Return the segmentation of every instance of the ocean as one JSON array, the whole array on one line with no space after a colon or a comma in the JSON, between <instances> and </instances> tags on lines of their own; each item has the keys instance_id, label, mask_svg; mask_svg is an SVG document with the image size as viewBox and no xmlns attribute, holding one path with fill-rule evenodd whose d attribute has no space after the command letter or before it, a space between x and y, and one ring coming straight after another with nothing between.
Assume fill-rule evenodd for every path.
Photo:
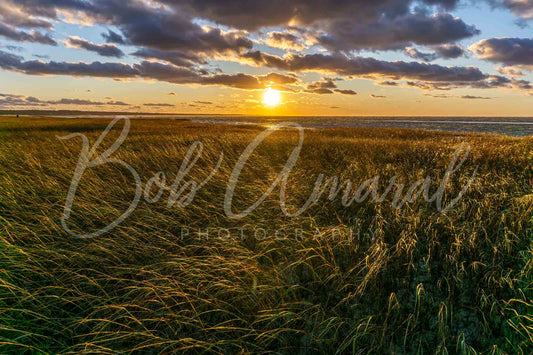
<instances>
[{"instance_id":1,"label":"ocean","mask_svg":"<svg viewBox=\"0 0 533 355\"><path fill-rule=\"evenodd\" d=\"M312 129L343 128L363 127L370 128L402 128L459 132L500 134L512 136L533 136L533 117L409 117L405 116L399 117L380 117L330 116L256 116L234 115L179 115L129 114L124 114L133 119L171 119L206 124L255 125L268 126L283 122L291 122L300 124L303 128ZM112 114L100 114L76 115L62 115L56 117L73 118L94 118L117 117L116 113Z\"/></svg>"}]
</instances>

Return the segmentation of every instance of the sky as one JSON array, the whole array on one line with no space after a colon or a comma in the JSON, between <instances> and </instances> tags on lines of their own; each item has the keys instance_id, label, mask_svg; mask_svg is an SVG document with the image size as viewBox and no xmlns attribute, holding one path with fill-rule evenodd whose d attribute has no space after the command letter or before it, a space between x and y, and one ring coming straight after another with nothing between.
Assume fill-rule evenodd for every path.
<instances>
[{"instance_id":1,"label":"sky","mask_svg":"<svg viewBox=\"0 0 533 355\"><path fill-rule=\"evenodd\" d=\"M533 0L335 0L129 0L0 0L0 110L74 110L208 114L287 115L420 116L533 116Z\"/></svg>"}]
</instances>

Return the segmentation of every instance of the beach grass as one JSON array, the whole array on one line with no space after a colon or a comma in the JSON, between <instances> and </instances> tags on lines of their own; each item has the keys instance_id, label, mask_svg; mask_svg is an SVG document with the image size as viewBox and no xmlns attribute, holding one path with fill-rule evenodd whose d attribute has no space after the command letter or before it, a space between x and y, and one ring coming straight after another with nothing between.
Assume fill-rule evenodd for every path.
<instances>
[{"instance_id":1,"label":"beach grass","mask_svg":"<svg viewBox=\"0 0 533 355\"><path fill-rule=\"evenodd\" d=\"M116 228L96 238L82 239L68 235L59 222L80 152L81 138L62 140L56 138L80 131L93 144L111 120L107 119L13 118L0 118L0 354L161 353L368 353L531 354L533 350L533 191L533 139L488 135L371 128L307 130L300 156L288 179L287 208L296 211L309 197L319 174L347 179L357 185L379 174L382 192L393 175L407 186L428 176L436 190L457 147L464 141L471 146L470 154L447 186L445 200L452 200L476 171L472 184L452 210L443 213L422 198L395 209L390 197L379 203L369 200L346 207L337 199L322 198L298 217L287 218L280 207L279 187L245 219L229 219L224 212L224 199L231 172L245 148L266 128L253 125L213 125L166 119L132 119L129 135L113 157L126 162L138 172L144 184L160 170L173 182L192 143L202 141L204 151L183 181L207 179L224 152L219 171L197 192L189 206L168 206L168 192L152 204L143 199L132 214ZM79 186L68 227L80 234L104 228L127 209L135 194L135 183L129 171L117 165L106 164L86 171ZM241 173L233 201L233 211L242 211L259 199L277 177L298 141L298 133L291 128L274 132L257 148ZM122 128L117 124L97 151L98 155L113 143Z\"/></svg>"}]
</instances>

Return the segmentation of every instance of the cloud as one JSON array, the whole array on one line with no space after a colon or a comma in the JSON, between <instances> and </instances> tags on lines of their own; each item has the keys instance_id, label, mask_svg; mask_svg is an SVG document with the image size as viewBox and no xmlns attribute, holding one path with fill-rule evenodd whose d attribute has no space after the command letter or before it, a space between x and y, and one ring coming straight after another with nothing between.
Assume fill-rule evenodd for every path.
<instances>
[{"instance_id":1,"label":"cloud","mask_svg":"<svg viewBox=\"0 0 533 355\"><path fill-rule=\"evenodd\" d=\"M130 106L130 104L120 101L110 101L104 102L73 98L64 98L57 100L44 100L30 96L7 94L0 94L0 106L17 107L25 106L34 107L38 107L60 105L94 106Z\"/></svg>"},{"instance_id":2,"label":"cloud","mask_svg":"<svg viewBox=\"0 0 533 355\"><path fill-rule=\"evenodd\" d=\"M206 64L207 62L205 56L201 56L190 52L172 51L163 51L158 49L150 48L142 48L132 53L133 55L141 58L161 60L166 62L171 63L177 66L186 67L191 67L197 64Z\"/></svg>"},{"instance_id":3,"label":"cloud","mask_svg":"<svg viewBox=\"0 0 533 355\"><path fill-rule=\"evenodd\" d=\"M353 90L349 89L335 89L334 91L341 94L348 95L352 95L350 96L357 95L357 94L358 93Z\"/></svg>"},{"instance_id":4,"label":"cloud","mask_svg":"<svg viewBox=\"0 0 533 355\"><path fill-rule=\"evenodd\" d=\"M426 62L430 62L433 61L438 58L438 54L434 53L427 53L421 52L415 48L413 47L406 47L404 51L404 54L414 59L419 59Z\"/></svg>"},{"instance_id":5,"label":"cloud","mask_svg":"<svg viewBox=\"0 0 533 355\"><path fill-rule=\"evenodd\" d=\"M435 98L444 99L451 98L455 97L453 95L443 94L431 94L427 93L423 95L425 96Z\"/></svg>"},{"instance_id":6,"label":"cloud","mask_svg":"<svg viewBox=\"0 0 533 355\"><path fill-rule=\"evenodd\" d=\"M484 100L489 99L493 99L490 97L484 97L468 95L464 95L460 97L463 99L482 99Z\"/></svg>"},{"instance_id":7,"label":"cloud","mask_svg":"<svg viewBox=\"0 0 533 355\"><path fill-rule=\"evenodd\" d=\"M477 54L479 58L488 61L502 63L508 66L518 65L533 66L533 38L493 38L482 40L470 46L469 49L473 52Z\"/></svg>"},{"instance_id":8,"label":"cloud","mask_svg":"<svg viewBox=\"0 0 533 355\"><path fill-rule=\"evenodd\" d=\"M493 99L490 97L485 97L469 95L464 95L460 96L443 94L424 94L424 96L428 96L429 97L443 99L454 98L458 99L477 100L486 100Z\"/></svg>"},{"instance_id":9,"label":"cloud","mask_svg":"<svg viewBox=\"0 0 533 355\"><path fill-rule=\"evenodd\" d=\"M96 101L81 99L72 99L65 98L55 101L48 101L46 102L50 104L63 105L93 105L100 106L104 105L117 106L130 106L129 104L119 101L98 102Z\"/></svg>"},{"instance_id":10,"label":"cloud","mask_svg":"<svg viewBox=\"0 0 533 355\"><path fill-rule=\"evenodd\" d=\"M276 73L269 73L262 78L262 81L266 83L270 83L282 85L293 84L297 83L299 80L296 76L292 75L287 75Z\"/></svg>"},{"instance_id":11,"label":"cloud","mask_svg":"<svg viewBox=\"0 0 533 355\"><path fill-rule=\"evenodd\" d=\"M300 37L292 33L284 32L273 31L268 33L266 38L264 40L265 44L271 47L278 48L286 50L291 50L300 51L304 50L309 47L303 44Z\"/></svg>"},{"instance_id":12,"label":"cloud","mask_svg":"<svg viewBox=\"0 0 533 355\"><path fill-rule=\"evenodd\" d=\"M21 42L25 42L38 43L48 45L56 46L57 42L47 34L46 35L34 30L28 33L17 29L4 23L0 23L0 35L11 40Z\"/></svg>"},{"instance_id":13,"label":"cloud","mask_svg":"<svg viewBox=\"0 0 533 355\"><path fill-rule=\"evenodd\" d=\"M492 3L498 5L496 6L504 7L510 10L515 15L521 17L525 19L533 19L533 0L493 0Z\"/></svg>"},{"instance_id":14,"label":"cloud","mask_svg":"<svg viewBox=\"0 0 533 355\"><path fill-rule=\"evenodd\" d=\"M381 99L386 98L386 96L371 94L370 93L370 97L377 99Z\"/></svg>"},{"instance_id":15,"label":"cloud","mask_svg":"<svg viewBox=\"0 0 533 355\"><path fill-rule=\"evenodd\" d=\"M230 75L228 74L218 74L206 77L200 78L199 82L203 85L219 85L248 90L252 90L265 88L260 79L252 75L242 73Z\"/></svg>"},{"instance_id":16,"label":"cloud","mask_svg":"<svg viewBox=\"0 0 533 355\"><path fill-rule=\"evenodd\" d=\"M497 71L502 74L510 76L519 77L524 76L524 74L519 67L497 67L496 70Z\"/></svg>"},{"instance_id":17,"label":"cloud","mask_svg":"<svg viewBox=\"0 0 533 355\"><path fill-rule=\"evenodd\" d=\"M449 44L444 44L436 46L430 47L433 49L438 53L440 58L447 58L445 59L454 58L458 58L465 55L465 51L463 47L460 45L447 43Z\"/></svg>"},{"instance_id":18,"label":"cloud","mask_svg":"<svg viewBox=\"0 0 533 355\"><path fill-rule=\"evenodd\" d=\"M416 12L399 17L389 18L385 16L374 22L360 22L349 19L334 22L327 26L326 30L327 34L318 37L317 42L328 49L345 51L366 49L379 50L395 50L402 49L413 44L424 45L436 45L460 40L471 37L481 32L473 26L468 25L461 20L446 13L438 13L430 16L424 12Z\"/></svg>"},{"instance_id":19,"label":"cloud","mask_svg":"<svg viewBox=\"0 0 533 355\"><path fill-rule=\"evenodd\" d=\"M519 80L512 78L510 79L506 77L497 75L493 75L483 80L472 82L459 81L445 82L431 82L407 81L406 83L408 87L413 87L425 90L449 90L459 88L464 88L468 87L476 89L489 89L504 88L518 90L527 92L533 90L533 87L529 81L525 80Z\"/></svg>"},{"instance_id":20,"label":"cloud","mask_svg":"<svg viewBox=\"0 0 533 355\"><path fill-rule=\"evenodd\" d=\"M357 95L356 91L349 89L338 89L336 84L332 78L323 78L323 81L316 81L311 83L306 86L305 92L309 93L318 94L329 94L338 93L346 95Z\"/></svg>"},{"instance_id":21,"label":"cloud","mask_svg":"<svg viewBox=\"0 0 533 355\"><path fill-rule=\"evenodd\" d=\"M252 48L253 44L242 31L225 31L217 27L201 26L194 21L194 16L187 12L183 11L182 1L177 1L175 6L158 6L156 2L138 1L108 0L94 0L90 1L74 0L48 1L42 0L7 0L14 6L29 14L36 13L59 21L59 12L66 12L74 14L73 17L77 17L89 22L116 27L122 35L110 31L103 35L105 39L114 43L123 42L132 45L163 50L177 50L212 54L221 53L236 52Z\"/></svg>"},{"instance_id":22,"label":"cloud","mask_svg":"<svg viewBox=\"0 0 533 355\"><path fill-rule=\"evenodd\" d=\"M12 26L18 27L31 28L43 28L49 30L53 29L53 26L51 22L41 18L37 18L23 11L19 8L10 5L6 2L7 3L0 3L0 17L1 21Z\"/></svg>"},{"instance_id":23,"label":"cloud","mask_svg":"<svg viewBox=\"0 0 533 355\"><path fill-rule=\"evenodd\" d=\"M102 33L102 37L106 40L107 43L121 44L125 46L126 42L122 36L113 31L110 30L109 29L107 33Z\"/></svg>"},{"instance_id":24,"label":"cloud","mask_svg":"<svg viewBox=\"0 0 533 355\"><path fill-rule=\"evenodd\" d=\"M226 86L239 89L248 90L260 90L268 87L272 87L279 90L285 90L281 85L297 83L298 79L294 77L276 73L272 73L262 76L255 76L242 73L236 74L218 74L206 76L202 76L198 79L197 83L201 85L217 85Z\"/></svg>"},{"instance_id":25,"label":"cloud","mask_svg":"<svg viewBox=\"0 0 533 355\"><path fill-rule=\"evenodd\" d=\"M228 74L215 72L213 60L230 61L297 73L310 71L340 76L347 79L360 78L392 83L401 80L408 80L416 87L443 90L459 87L494 88L509 87L527 90L529 81L508 81L489 76L475 67L451 66L405 61L390 61L353 55L356 50L406 49L413 58L429 62L438 58L457 58L465 53L464 48L454 42L476 35L480 31L462 20L439 10L455 8L457 1L441 0L388 0L373 2L338 0L334 6L321 0L276 0L271 2L242 0L156 0L152 1L88 0L4 0L5 4L18 13L39 14L34 20L44 19L50 23L57 21L85 21L106 29L102 35L108 44L98 44L76 37L68 37L66 44L118 59L125 54L113 43L127 44L135 47L133 55L142 58L135 64L91 62L93 63L28 60L0 51L0 65L2 69L33 75L65 75L166 81L175 84L218 85L249 90L260 90L268 86L287 90L356 95L354 90L307 85L301 84L296 76L273 73L266 75L254 75L242 73ZM255 43L264 43L286 50L302 51L311 45L310 36L332 53L273 55L252 50ZM250 37L249 31L271 26L285 26L289 24L302 27L288 27L286 32L271 27ZM8 24L7 29L31 35ZM228 25L221 28L215 27L214 23ZM264 38L252 41L258 35Z\"/></svg>"},{"instance_id":26,"label":"cloud","mask_svg":"<svg viewBox=\"0 0 533 355\"><path fill-rule=\"evenodd\" d=\"M309 93L320 94L332 94L334 93L333 89L337 88L337 86L333 81L332 79L326 78L322 81L316 81L309 84L307 86L305 91Z\"/></svg>"},{"instance_id":27,"label":"cloud","mask_svg":"<svg viewBox=\"0 0 533 355\"><path fill-rule=\"evenodd\" d=\"M465 51L463 47L459 45L455 44L442 44L444 45L433 46L429 47L436 52L430 53L421 52L417 49L413 47L406 47L403 53L412 58L421 60L426 62L430 62L440 58L448 59L453 58L457 58L464 55Z\"/></svg>"},{"instance_id":28,"label":"cloud","mask_svg":"<svg viewBox=\"0 0 533 355\"><path fill-rule=\"evenodd\" d=\"M143 61L137 64L130 65L121 63L106 63L98 62L87 63L79 62L75 63L67 62L46 62L34 60L24 61L22 57L0 51L0 68L5 70L19 72L30 75L58 75L81 76L126 79L150 79L178 84L219 85L248 90L260 90L272 85L281 85L294 84L298 82L298 78L292 75L273 73L257 76L242 73L232 74L222 74L208 75L204 71L156 62Z\"/></svg>"},{"instance_id":29,"label":"cloud","mask_svg":"<svg viewBox=\"0 0 533 355\"><path fill-rule=\"evenodd\" d=\"M76 63L64 62L45 62L38 60L23 61L22 57L17 56L1 51L0 52L0 68L6 70L19 72L30 75L58 75L81 76L120 78L133 78L140 74L138 70L127 64L117 63L104 63L98 62L86 63L80 62Z\"/></svg>"},{"instance_id":30,"label":"cloud","mask_svg":"<svg viewBox=\"0 0 533 355\"><path fill-rule=\"evenodd\" d=\"M146 103L142 105L144 106L151 107L175 107L175 105L166 103Z\"/></svg>"},{"instance_id":31,"label":"cloud","mask_svg":"<svg viewBox=\"0 0 533 355\"><path fill-rule=\"evenodd\" d=\"M164 4L172 5L178 8L183 8L199 17L208 19L214 22L237 28L249 30L257 30L264 27L273 27L293 24L308 25L339 18L350 19L354 22L370 21L383 17L391 18L407 14L414 1L406 0L390 0L373 2L369 1L337 0L334 4L321 0L293 0L265 1L231 0L222 1L214 0L163 0ZM425 0L418 2L428 5L438 5L444 8L452 9L458 0Z\"/></svg>"},{"instance_id":32,"label":"cloud","mask_svg":"<svg viewBox=\"0 0 533 355\"><path fill-rule=\"evenodd\" d=\"M121 58L125 55L116 45L112 44L95 44L87 40L74 36L70 36L64 42L67 47L85 50L95 52L99 54L100 56Z\"/></svg>"},{"instance_id":33,"label":"cloud","mask_svg":"<svg viewBox=\"0 0 533 355\"><path fill-rule=\"evenodd\" d=\"M404 78L428 81L475 81L488 77L475 67L450 67L424 63L397 61L392 62L379 60L374 58L357 56L351 57L340 55L312 54L302 55L289 53L284 58L257 51L247 53L241 56L242 61L259 66L266 66L294 72L305 71L313 71L334 74L344 76L354 76L358 77L369 76L385 77L396 80Z\"/></svg>"},{"instance_id":34,"label":"cloud","mask_svg":"<svg viewBox=\"0 0 533 355\"><path fill-rule=\"evenodd\" d=\"M399 83L394 81L380 81L382 82L378 82L377 85L382 86L391 86L395 87L399 86Z\"/></svg>"}]
</instances>

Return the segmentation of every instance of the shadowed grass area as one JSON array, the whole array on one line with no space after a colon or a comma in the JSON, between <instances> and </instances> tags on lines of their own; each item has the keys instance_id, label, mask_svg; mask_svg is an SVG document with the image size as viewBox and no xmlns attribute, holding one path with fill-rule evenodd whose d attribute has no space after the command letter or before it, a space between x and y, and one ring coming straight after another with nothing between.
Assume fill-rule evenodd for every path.
<instances>
[{"instance_id":1,"label":"shadowed grass area","mask_svg":"<svg viewBox=\"0 0 533 355\"><path fill-rule=\"evenodd\" d=\"M60 140L55 137L81 131L93 144L110 121L104 118L90 120L31 118L16 120L0 119L0 353L169 353L173 352L208 353L444 353L529 354L533 351L532 230L533 139L389 129L340 129L306 130L304 146L289 179L287 207L293 212L305 203L319 174L351 180L356 186L378 174L382 179L381 192L393 175L408 186L427 175L432 178L432 190L437 188L459 143L468 142L473 148L463 167L454 175L445 195L448 202L455 197L478 166L478 172L468 191L452 211L442 213L422 199L394 210L390 198L380 204L368 201L343 207L340 197L331 201L325 196L299 217L287 218L280 209L278 188L249 216L241 220L230 219L223 213L224 196L231 172L244 149L264 128L257 126L206 125L163 119L132 119L130 135L114 156L135 168L144 183L160 170L171 184L192 142L201 140L205 151L184 180L203 181L217 164L221 151L225 154L219 171L196 195L189 207L167 206L168 192L156 203L141 202L133 214L115 230L94 239L73 238L61 228L60 218L81 147L81 139ZM83 176L68 225L74 231L85 233L101 229L125 211L134 195L135 187L130 172L114 164L88 170ZM242 211L260 198L276 178L299 139L295 130L281 130L269 136L251 157L241 175L233 202L233 211ZM122 127L115 127L97 153L112 145Z\"/></svg>"}]
</instances>

